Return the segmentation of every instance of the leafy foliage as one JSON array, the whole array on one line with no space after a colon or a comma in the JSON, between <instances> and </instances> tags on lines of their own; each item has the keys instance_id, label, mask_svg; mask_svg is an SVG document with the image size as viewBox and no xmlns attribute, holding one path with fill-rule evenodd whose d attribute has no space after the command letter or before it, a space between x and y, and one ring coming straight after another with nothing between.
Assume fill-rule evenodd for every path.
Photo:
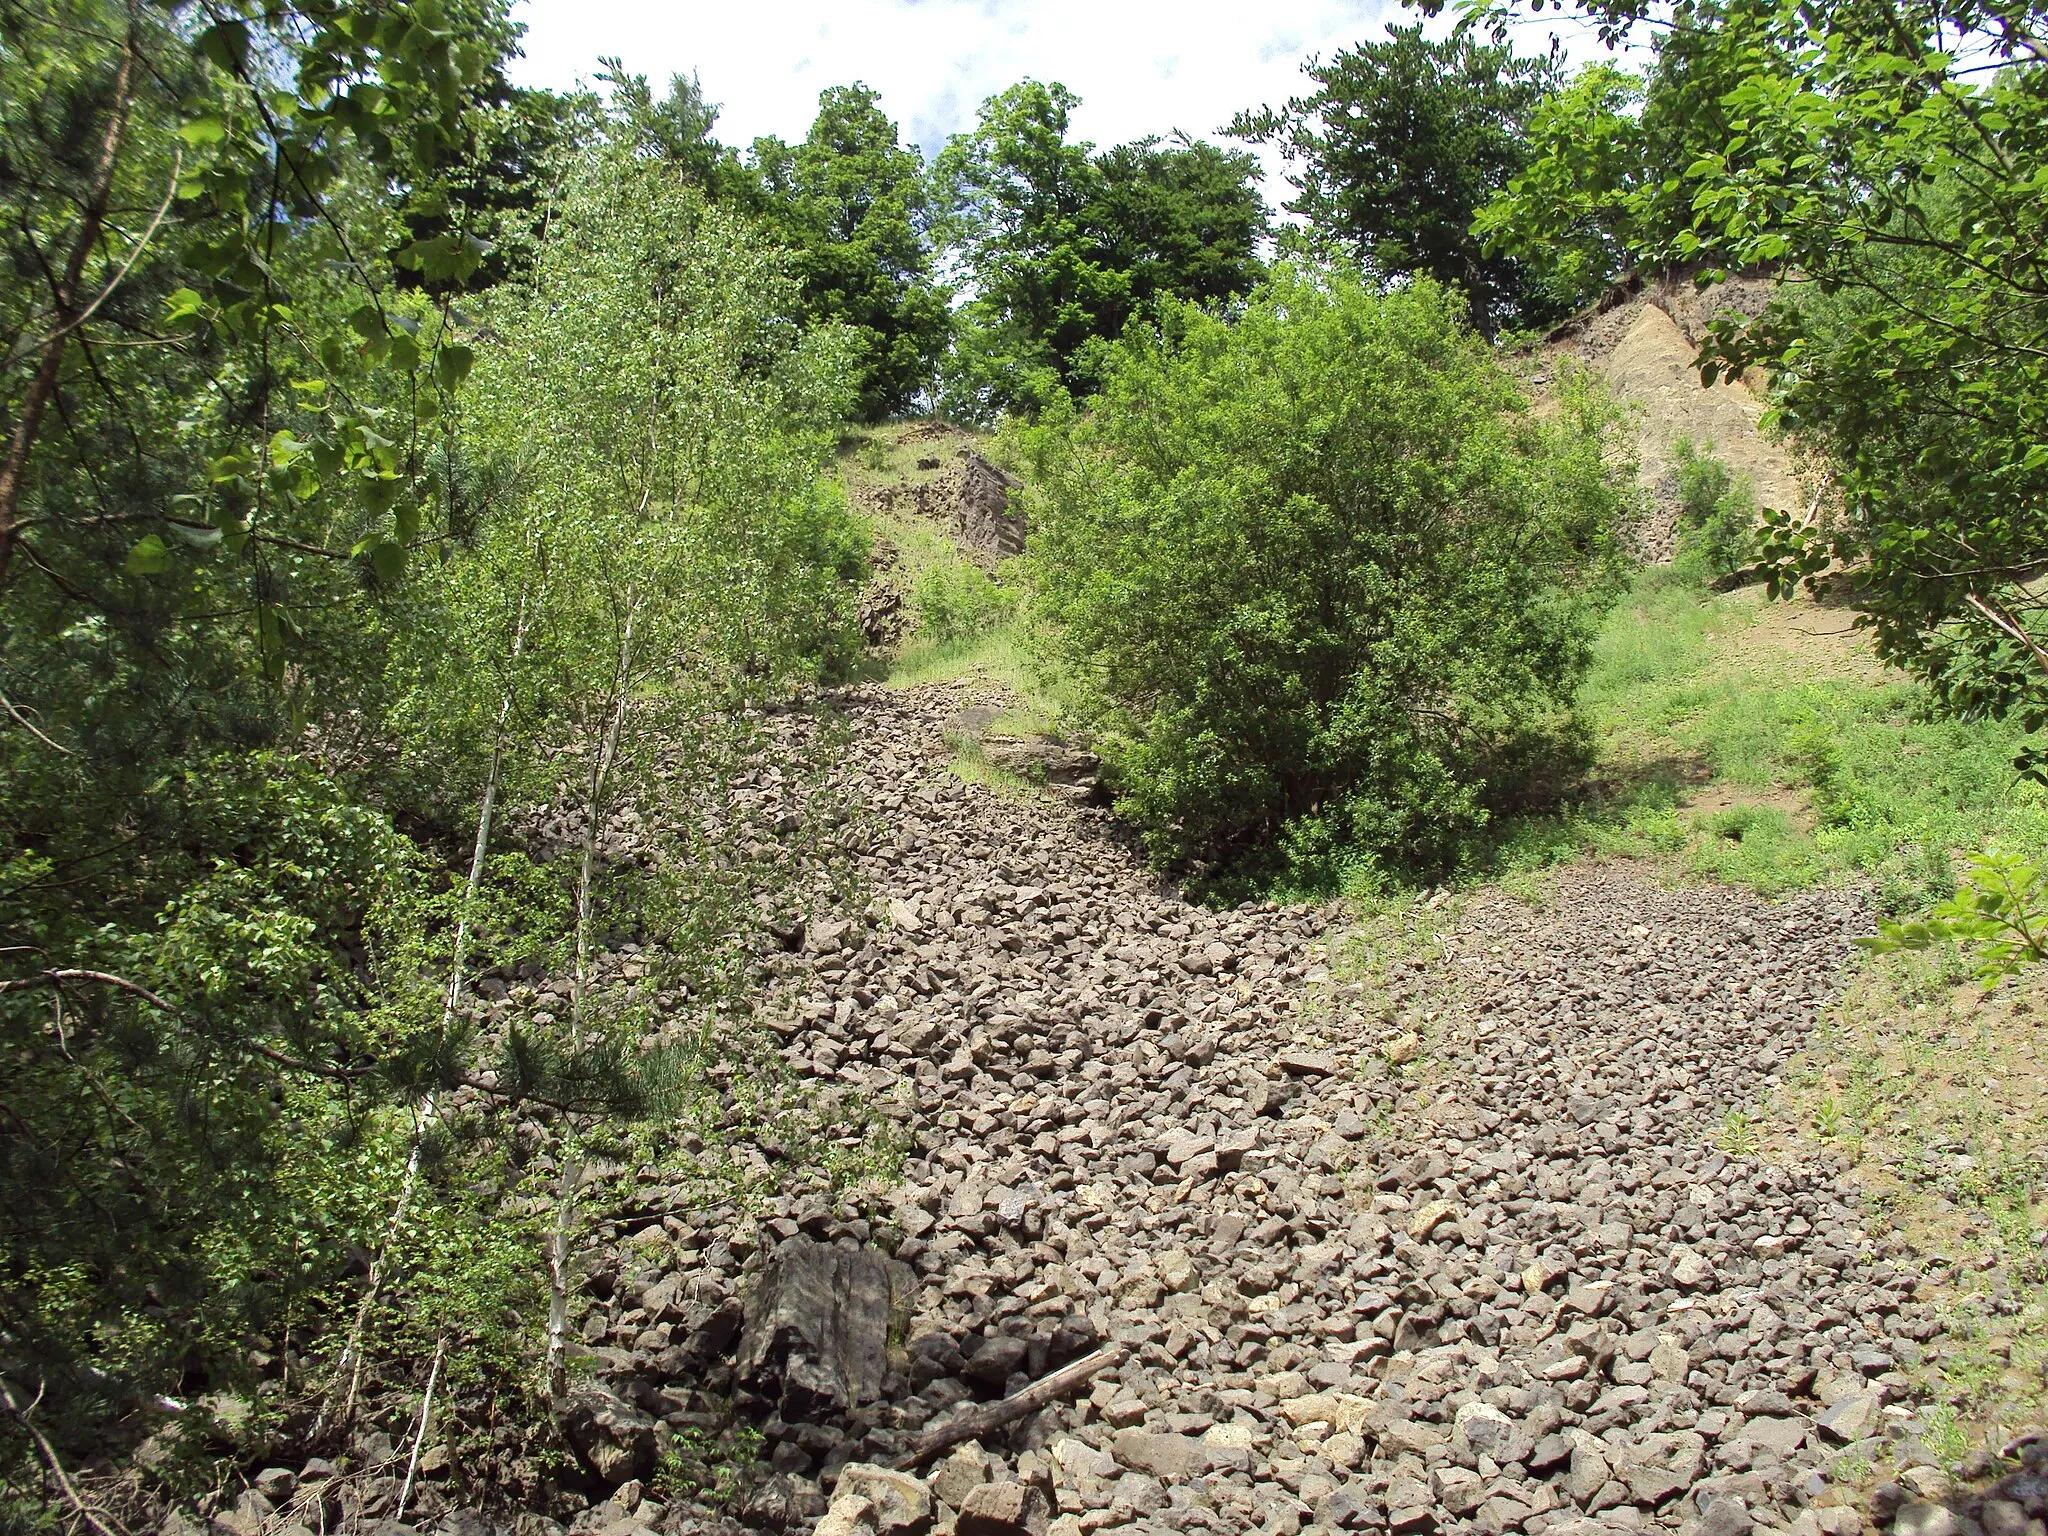
<instances>
[{"instance_id":1,"label":"leafy foliage","mask_svg":"<svg viewBox=\"0 0 2048 1536\"><path fill-rule=\"evenodd\" d=\"M801 324L802 292L782 253L652 155L633 120L588 98L539 104L511 128L497 62L511 35L499 10L436 4L132 8L79 1L59 9L0 5L0 198L7 214L6 493L0 507L0 1099L0 1176L22 1191L0 1220L7 1383L66 1454L111 1452L157 1394L186 1402L154 1477L212 1485L209 1401L250 1403L255 1434L310 1401L343 1419L381 1361L446 1353L448 1380L518 1397L542 1320L538 1099L568 1142L586 1111L640 1115L698 1084L745 969L756 901L805 850L801 835L750 852L734 782L762 757L761 704L848 662L864 539L819 468L850 395L844 334ZM574 1028L476 1003L477 970L571 970ZM646 979L672 1002L659 1023L601 958L621 930L658 949ZM610 857L598 838L630 800L647 818L647 869ZM12 1478L39 1458L13 1418L0 1427L0 1474ZM563 859L543 828L568 823L585 856ZM511 250L493 269L479 227Z\"/></svg>"},{"instance_id":2,"label":"leafy foliage","mask_svg":"<svg viewBox=\"0 0 2048 1536\"><path fill-rule=\"evenodd\" d=\"M2034 731L2048 724L2048 655L2036 638L2048 478L2048 374L2048 226L2048 73L2043 64L2043 8L2030 2L1809 7L1774 0L1734 0L1685 14L1686 69L1718 129L1681 164L1644 159L1617 182L1580 182L1562 135L1522 201L1492 226L1534 245L1549 237L1548 207L1618 206L1610 231L1639 261L1682 260L1715 272L1767 263L1799 276L1761 316L1724 315L1701 361L1704 378L1759 364L1773 373L1779 418L1829 455L1840 506L1769 510L1765 555L1777 593L1849 570L1881 656L1923 676L1948 707L1966 716L2011 715ZM1615 38L1647 20L1636 0L1589 0L1581 6ZM1650 204L1690 214L1680 228L1648 218ZM2021 766L2039 775L2042 758L2030 751Z\"/></svg>"},{"instance_id":3,"label":"leafy foliage","mask_svg":"<svg viewBox=\"0 0 2048 1536\"><path fill-rule=\"evenodd\" d=\"M1348 253L1381 280L1424 275L1466 294L1471 322L1486 336L1503 326L1540 324L1565 312L1518 256L1491 253L1473 230L1475 217L1527 162L1529 121L1559 81L1557 59L1520 57L1506 46L1479 44L1464 27L1442 40L1427 39L1420 23L1389 27L1386 43L1365 43L1304 67L1318 88L1283 105L1238 115L1231 133L1280 147L1298 196L1288 207L1308 220L1315 234Z\"/></svg>"},{"instance_id":4,"label":"leafy foliage","mask_svg":"<svg viewBox=\"0 0 2048 1536\"><path fill-rule=\"evenodd\" d=\"M1218 304L1249 289L1259 270L1256 248L1267 227L1253 158L1187 139L1143 141L1096 155L1089 144L1070 141L1071 114L1080 101L1062 85L1024 81L984 103L975 130L952 139L932 167L942 214L939 231L956 255L973 296L965 306L943 394L947 411L959 419L985 422L1006 411L1035 412L1064 392L1087 393L1096 383L1091 347L1120 335L1131 318L1152 319L1175 299Z\"/></svg>"},{"instance_id":5,"label":"leafy foliage","mask_svg":"<svg viewBox=\"0 0 2048 1536\"><path fill-rule=\"evenodd\" d=\"M1036 467L1030 560L1051 655L1082 683L1082 707L1115 774L1121 803L1161 858L1253 866L1283 840L1298 877L1328 881L1348 864L1431 870L1453 864L1496 807L1533 791L1580 737L1572 697L1618 569L1614 531L1624 496L1604 462L1612 416L1589 389L1566 385L1562 416L1543 423L1461 320L1462 302L1428 280L1380 296L1355 272L1282 269L1231 324L1184 305L1165 334L1131 333L1106 360L1105 385L1088 415L1056 417L1026 438Z\"/></svg>"},{"instance_id":6,"label":"leafy foliage","mask_svg":"<svg viewBox=\"0 0 2048 1536\"><path fill-rule=\"evenodd\" d=\"M936 563L923 570L913 582L910 597L920 637L943 646L983 637L1015 615L1021 594L992 577L981 565L965 560Z\"/></svg>"},{"instance_id":7,"label":"leafy foliage","mask_svg":"<svg viewBox=\"0 0 2048 1536\"><path fill-rule=\"evenodd\" d=\"M1703 155L1721 153L1735 135L1725 98L1741 77L1741 56L1728 50L1718 0L1684 0L1654 37L1654 62L1645 77L1603 62L1587 66L1544 98L1529 117L1526 163L1477 214L1472 228L1491 251L1525 262L1545 292L1567 311L1586 307L1629 269L1662 270L1690 260L1694 252L1692 195L1685 178Z\"/></svg>"},{"instance_id":8,"label":"leafy foliage","mask_svg":"<svg viewBox=\"0 0 2048 1536\"><path fill-rule=\"evenodd\" d=\"M1702 446L1684 437L1672 444L1677 505L1677 566L1685 573L1714 584L1730 583L1753 563L1758 510L1754 491L1746 478L1739 477L1713 451L1712 443Z\"/></svg>"},{"instance_id":9,"label":"leafy foliage","mask_svg":"<svg viewBox=\"0 0 2048 1536\"><path fill-rule=\"evenodd\" d=\"M2048 872L2032 861L1993 846L1969 859L1959 891L1919 919L1881 923L1879 934L1860 943L1879 954L1929 948L1942 943L1958 943L1975 951L1979 979L1990 985L2048 957Z\"/></svg>"},{"instance_id":10,"label":"leafy foliage","mask_svg":"<svg viewBox=\"0 0 2048 1536\"><path fill-rule=\"evenodd\" d=\"M878 94L859 84L826 90L807 139L793 148L769 138L755 141L754 158L767 200L766 224L797 253L796 270L803 287L805 317L811 322L841 324L851 332L860 384L859 416L869 422L905 412L932 387L952 327L947 294L932 278L932 253L924 237L927 196L921 157L915 147L899 145L896 125L877 107Z\"/></svg>"}]
</instances>

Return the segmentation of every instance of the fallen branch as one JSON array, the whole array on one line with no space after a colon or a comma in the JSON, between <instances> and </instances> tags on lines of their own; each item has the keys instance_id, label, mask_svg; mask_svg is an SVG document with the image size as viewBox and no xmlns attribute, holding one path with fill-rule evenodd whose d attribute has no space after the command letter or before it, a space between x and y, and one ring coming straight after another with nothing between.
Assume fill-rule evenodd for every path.
<instances>
[{"instance_id":1,"label":"fallen branch","mask_svg":"<svg viewBox=\"0 0 2048 1536\"><path fill-rule=\"evenodd\" d=\"M1011 1396L964 1413L920 1437L909 1450L890 1464L894 1470L907 1471L922 1465L953 1445L981 1437L1031 1414L1080 1388L1102 1371L1121 1362L1126 1352L1124 1345L1113 1343L1037 1380Z\"/></svg>"},{"instance_id":2,"label":"fallen branch","mask_svg":"<svg viewBox=\"0 0 2048 1536\"><path fill-rule=\"evenodd\" d=\"M434 1394L445 1351L446 1334L438 1340L424 1397L417 1430L408 1461L404 1482L393 1519L401 1524L411 1494L424 1440L429 1426Z\"/></svg>"},{"instance_id":3,"label":"fallen branch","mask_svg":"<svg viewBox=\"0 0 2048 1536\"><path fill-rule=\"evenodd\" d=\"M59 1488L78 1516L103 1536L124 1536L123 1531L97 1508L82 1497L68 1475L51 1443L30 1419L43 1394L39 1391L35 1400L25 1406L19 1402L8 1383L0 1379L0 1404L33 1438Z\"/></svg>"}]
</instances>

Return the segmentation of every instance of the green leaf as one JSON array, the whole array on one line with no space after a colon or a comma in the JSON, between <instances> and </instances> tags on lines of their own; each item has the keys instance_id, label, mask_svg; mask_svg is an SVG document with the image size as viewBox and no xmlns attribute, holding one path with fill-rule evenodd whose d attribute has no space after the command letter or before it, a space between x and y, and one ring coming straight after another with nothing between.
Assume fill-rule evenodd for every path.
<instances>
[{"instance_id":1,"label":"green leaf","mask_svg":"<svg viewBox=\"0 0 2048 1536\"><path fill-rule=\"evenodd\" d=\"M194 43L195 51L203 58L228 72L240 75L246 67L250 46L249 27L242 21L230 19L207 28L199 34Z\"/></svg>"},{"instance_id":2,"label":"green leaf","mask_svg":"<svg viewBox=\"0 0 2048 1536\"><path fill-rule=\"evenodd\" d=\"M442 346L436 354L435 369L437 380L444 390L453 391L467 378L473 366L475 358L472 348L459 344L451 343Z\"/></svg>"},{"instance_id":3,"label":"green leaf","mask_svg":"<svg viewBox=\"0 0 2048 1536\"><path fill-rule=\"evenodd\" d=\"M381 539L364 549L360 544L357 551L367 555L373 568L380 580L390 582L398 580L404 573L406 562L406 552L403 545L394 540Z\"/></svg>"},{"instance_id":4,"label":"green leaf","mask_svg":"<svg viewBox=\"0 0 2048 1536\"><path fill-rule=\"evenodd\" d=\"M168 548L162 538L154 533L142 538L129 552L125 564L127 571L134 575L153 575L168 572L173 564Z\"/></svg>"},{"instance_id":5,"label":"green leaf","mask_svg":"<svg viewBox=\"0 0 2048 1536\"><path fill-rule=\"evenodd\" d=\"M178 134L188 144L195 147L203 147L220 143L226 138L227 124L217 117L205 116L188 120L178 128Z\"/></svg>"}]
</instances>

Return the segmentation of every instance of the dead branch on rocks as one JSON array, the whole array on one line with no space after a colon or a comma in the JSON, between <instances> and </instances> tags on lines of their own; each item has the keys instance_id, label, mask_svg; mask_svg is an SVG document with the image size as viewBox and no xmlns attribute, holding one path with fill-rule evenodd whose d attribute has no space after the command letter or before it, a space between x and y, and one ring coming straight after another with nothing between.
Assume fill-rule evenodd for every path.
<instances>
[{"instance_id":1,"label":"dead branch on rocks","mask_svg":"<svg viewBox=\"0 0 2048 1536\"><path fill-rule=\"evenodd\" d=\"M895 1470L910 1471L954 1445L983 1436L1031 1414L1078 1389L1103 1370L1121 1362L1126 1352L1123 1345L1113 1343L1037 1380L1011 1396L964 1413L914 1441L910 1450L890 1464Z\"/></svg>"},{"instance_id":2,"label":"dead branch on rocks","mask_svg":"<svg viewBox=\"0 0 2048 1536\"><path fill-rule=\"evenodd\" d=\"M42 1399L41 1390L27 1406L20 1403L9 1384L0 1379L0 1404L32 1437L48 1466L54 1480L77 1515L102 1536L126 1536L123 1531L80 1494L48 1439L31 1420L31 1415Z\"/></svg>"}]
</instances>

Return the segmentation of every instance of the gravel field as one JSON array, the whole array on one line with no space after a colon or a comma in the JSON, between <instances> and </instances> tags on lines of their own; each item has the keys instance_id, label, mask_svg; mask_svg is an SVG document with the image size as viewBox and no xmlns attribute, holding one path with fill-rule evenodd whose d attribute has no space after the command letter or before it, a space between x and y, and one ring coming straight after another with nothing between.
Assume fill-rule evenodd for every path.
<instances>
[{"instance_id":1,"label":"gravel field","mask_svg":"<svg viewBox=\"0 0 2048 1536\"><path fill-rule=\"evenodd\" d=\"M1921 1430L1905 1374L1939 1327L1902 1249L1873 1241L1835 1167L1763 1167L1744 1113L1803 1042L1870 919L1853 897L1832 891L1774 904L1720 888L1668 888L1630 865L1583 865L1557 874L1539 907L1500 893L1420 909L1364 964L1333 909L1259 904L1220 913L1184 903L1142 867L1098 809L961 781L947 771L949 723L1003 699L973 684L848 696L852 748L837 772L881 829L859 861L866 909L813 920L781 969L781 1053L810 1083L885 1106L905 1143L899 1178L866 1205L785 1196L749 1232L737 1206L684 1211L647 1170L615 1250L599 1255L582 1334L615 1398L586 1425L585 1452L635 1472L634 1447L704 1420L722 1391L761 1426L762 1481L735 1511L643 1497L637 1478L572 1522L577 1531L764 1529L978 1533L1361 1530L1564 1533L1662 1528L1858 1536L1868 1518L1836 1476ZM761 1276L782 1244L836 1248L907 1321L906 1350L850 1402L740 1336ZM1122 1358L1064 1401L938 1458L917 1479L877 1471L932 1428L1110 1343ZM2021 1536L2034 1509L1921 1501L1909 1478L1880 1504L1915 1536L1956 1536L1977 1513L1994 1536ZM672 1268L635 1258L665 1231Z\"/></svg>"}]
</instances>

